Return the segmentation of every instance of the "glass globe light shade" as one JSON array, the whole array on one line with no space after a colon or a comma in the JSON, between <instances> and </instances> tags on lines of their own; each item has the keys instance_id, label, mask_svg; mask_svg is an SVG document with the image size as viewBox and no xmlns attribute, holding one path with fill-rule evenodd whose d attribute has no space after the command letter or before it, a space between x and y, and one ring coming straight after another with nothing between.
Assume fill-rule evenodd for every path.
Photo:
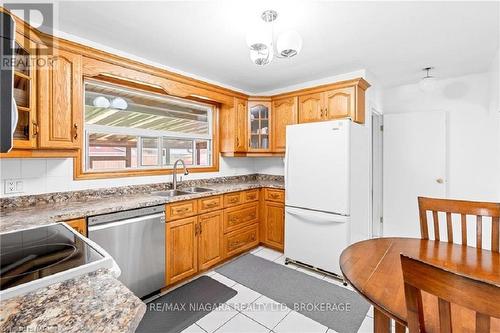
<instances>
[{"instance_id":1,"label":"glass globe light shade","mask_svg":"<svg viewBox=\"0 0 500 333\"><path fill-rule=\"evenodd\" d=\"M264 66L268 64L272 61L273 57L273 54L272 49L267 48L267 49L261 51L253 50L250 51L250 57L253 63L260 66Z\"/></svg>"},{"instance_id":2,"label":"glass globe light shade","mask_svg":"<svg viewBox=\"0 0 500 333\"><path fill-rule=\"evenodd\" d=\"M115 97L111 102L111 107L116 109L123 110L127 109L128 105L128 104L125 99L124 99L120 97Z\"/></svg>"},{"instance_id":3,"label":"glass globe light shade","mask_svg":"<svg viewBox=\"0 0 500 333\"><path fill-rule=\"evenodd\" d=\"M93 99L93 105L96 107L103 108L107 108L110 106L110 102L106 97L102 96L99 96Z\"/></svg>"},{"instance_id":4,"label":"glass globe light shade","mask_svg":"<svg viewBox=\"0 0 500 333\"><path fill-rule=\"evenodd\" d=\"M296 55L301 51L302 45L302 39L300 35L295 31L289 31L282 33L278 36L276 44L276 48L279 55L280 56L288 58L292 57Z\"/></svg>"},{"instance_id":5,"label":"glass globe light shade","mask_svg":"<svg viewBox=\"0 0 500 333\"><path fill-rule=\"evenodd\" d=\"M435 90L437 86L437 80L435 77L429 76L425 76L427 77L422 78L419 83L419 89L424 92L430 92Z\"/></svg>"}]
</instances>

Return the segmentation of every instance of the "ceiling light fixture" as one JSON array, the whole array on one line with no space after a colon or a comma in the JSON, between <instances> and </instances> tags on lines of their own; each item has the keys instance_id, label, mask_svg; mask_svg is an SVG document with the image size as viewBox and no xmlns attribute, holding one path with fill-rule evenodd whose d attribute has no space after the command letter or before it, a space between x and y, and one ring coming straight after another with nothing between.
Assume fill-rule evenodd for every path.
<instances>
[{"instance_id":1,"label":"ceiling light fixture","mask_svg":"<svg viewBox=\"0 0 500 333\"><path fill-rule=\"evenodd\" d=\"M278 18L278 13L274 10L266 10L261 15L262 22L254 26L252 30L248 32L246 39L247 44L250 50L250 57L253 63L257 65L262 66L269 64L272 60L275 52L274 46L276 46L276 54L278 58L290 58L295 56L301 51L302 45L302 40L300 35L294 31L287 31L279 35L275 43L273 40L274 38L274 21Z\"/></svg>"},{"instance_id":2,"label":"ceiling light fixture","mask_svg":"<svg viewBox=\"0 0 500 333\"><path fill-rule=\"evenodd\" d=\"M426 73L425 77L424 77L420 80L419 85L420 90L424 91L425 92L430 92L436 89L437 81L435 77L430 74L430 71L434 69L434 67L425 67L427 68L423 68L423 69Z\"/></svg>"}]
</instances>

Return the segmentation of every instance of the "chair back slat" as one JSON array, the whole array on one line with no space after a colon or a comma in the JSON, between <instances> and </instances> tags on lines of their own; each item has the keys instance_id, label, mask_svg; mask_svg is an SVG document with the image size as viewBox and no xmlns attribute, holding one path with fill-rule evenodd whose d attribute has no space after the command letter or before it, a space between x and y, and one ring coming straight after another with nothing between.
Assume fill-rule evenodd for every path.
<instances>
[{"instance_id":1,"label":"chair back slat","mask_svg":"<svg viewBox=\"0 0 500 333\"><path fill-rule=\"evenodd\" d=\"M452 324L454 319L451 312L451 303L469 309L476 312L476 332L490 333L490 318L500 318L500 308L497 303L500 298L500 287L496 285L477 280L451 272L416 259L400 254L403 275L408 327L410 333L425 332L424 304L422 302L422 291L438 297L439 322L440 332L452 332Z\"/></svg>"},{"instance_id":2,"label":"chair back slat","mask_svg":"<svg viewBox=\"0 0 500 333\"><path fill-rule=\"evenodd\" d=\"M452 243L453 241L453 230L451 213L450 212L446 212L447 233L448 237L448 242Z\"/></svg>"},{"instance_id":3,"label":"chair back slat","mask_svg":"<svg viewBox=\"0 0 500 333\"><path fill-rule=\"evenodd\" d=\"M467 226L467 215L476 216L476 238L476 248L483 248L483 216L490 218L492 222L491 249L496 252L500 251L499 241L500 209L500 203L484 202L479 202L418 197L421 235L422 239L429 239L428 221L427 214L429 211L432 216L432 222L435 240L441 241L439 217L439 212L446 213L446 230L448 242L454 242L453 218L453 214L458 214L462 217L460 219L461 225L461 236L462 244L468 245Z\"/></svg>"},{"instance_id":4,"label":"chair back slat","mask_svg":"<svg viewBox=\"0 0 500 333\"><path fill-rule=\"evenodd\" d=\"M482 248L482 216L478 215L476 219L476 247L480 249Z\"/></svg>"},{"instance_id":5,"label":"chair back slat","mask_svg":"<svg viewBox=\"0 0 500 333\"><path fill-rule=\"evenodd\" d=\"M498 217L493 217L492 220L492 232L491 247L492 251L500 252L499 246L500 238L500 218Z\"/></svg>"},{"instance_id":6,"label":"chair back slat","mask_svg":"<svg viewBox=\"0 0 500 333\"><path fill-rule=\"evenodd\" d=\"M421 235L422 239L429 239L428 228L427 214L425 210L421 207L420 208L420 203L419 205L419 215L420 219Z\"/></svg>"},{"instance_id":7,"label":"chair back slat","mask_svg":"<svg viewBox=\"0 0 500 333\"><path fill-rule=\"evenodd\" d=\"M465 214L461 214L461 220L462 240L462 244L467 244L467 227L466 216Z\"/></svg>"},{"instance_id":8,"label":"chair back slat","mask_svg":"<svg viewBox=\"0 0 500 333\"><path fill-rule=\"evenodd\" d=\"M434 230L434 237L436 240L440 240L439 220L438 216L438 212L436 211L432 211L433 220Z\"/></svg>"}]
</instances>

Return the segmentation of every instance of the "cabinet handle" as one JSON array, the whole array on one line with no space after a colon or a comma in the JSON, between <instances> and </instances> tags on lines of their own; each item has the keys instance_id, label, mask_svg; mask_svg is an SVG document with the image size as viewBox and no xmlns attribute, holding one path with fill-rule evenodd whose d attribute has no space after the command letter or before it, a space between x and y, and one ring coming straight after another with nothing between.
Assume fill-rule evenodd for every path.
<instances>
[{"instance_id":1,"label":"cabinet handle","mask_svg":"<svg viewBox=\"0 0 500 333\"><path fill-rule=\"evenodd\" d=\"M218 202L213 202L205 204L206 209L207 208L211 208L214 207L218 205Z\"/></svg>"},{"instance_id":2,"label":"cabinet handle","mask_svg":"<svg viewBox=\"0 0 500 333\"><path fill-rule=\"evenodd\" d=\"M239 147L240 146L239 139L240 138L236 137L236 146Z\"/></svg>"},{"instance_id":3,"label":"cabinet handle","mask_svg":"<svg viewBox=\"0 0 500 333\"><path fill-rule=\"evenodd\" d=\"M73 125L74 129L74 137L72 137L76 140L78 137L78 125L76 123Z\"/></svg>"},{"instance_id":4,"label":"cabinet handle","mask_svg":"<svg viewBox=\"0 0 500 333\"><path fill-rule=\"evenodd\" d=\"M235 203L239 201L239 197L234 197L229 199L229 203Z\"/></svg>"},{"instance_id":5,"label":"cabinet handle","mask_svg":"<svg viewBox=\"0 0 500 333\"><path fill-rule=\"evenodd\" d=\"M174 209L176 213L181 213L189 211L190 209L189 207L186 207L182 208L178 208Z\"/></svg>"},{"instance_id":6,"label":"cabinet handle","mask_svg":"<svg viewBox=\"0 0 500 333\"><path fill-rule=\"evenodd\" d=\"M278 194L273 193L269 195L271 196L270 197L273 199L277 199L281 196Z\"/></svg>"},{"instance_id":7,"label":"cabinet handle","mask_svg":"<svg viewBox=\"0 0 500 333\"><path fill-rule=\"evenodd\" d=\"M198 223L199 227L199 233L201 236L202 232L202 224L200 223Z\"/></svg>"},{"instance_id":8,"label":"cabinet handle","mask_svg":"<svg viewBox=\"0 0 500 333\"><path fill-rule=\"evenodd\" d=\"M35 137L38 135L39 131L38 132L38 127L37 123L33 122L32 123L33 129L32 136Z\"/></svg>"},{"instance_id":9,"label":"cabinet handle","mask_svg":"<svg viewBox=\"0 0 500 333\"><path fill-rule=\"evenodd\" d=\"M324 114L323 113L323 109L320 109L320 116L322 119Z\"/></svg>"}]
</instances>

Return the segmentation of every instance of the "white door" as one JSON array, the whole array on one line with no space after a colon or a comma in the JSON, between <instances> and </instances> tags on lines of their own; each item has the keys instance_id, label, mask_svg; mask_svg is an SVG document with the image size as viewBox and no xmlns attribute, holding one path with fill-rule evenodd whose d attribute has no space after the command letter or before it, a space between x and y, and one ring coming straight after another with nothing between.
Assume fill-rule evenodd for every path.
<instances>
[{"instance_id":1,"label":"white door","mask_svg":"<svg viewBox=\"0 0 500 333\"><path fill-rule=\"evenodd\" d=\"M334 273L341 275L339 263L340 256L342 252L349 244L350 235L349 226L350 224L349 217L301 209L286 207L285 212L285 257L297 261Z\"/></svg>"},{"instance_id":2,"label":"white door","mask_svg":"<svg viewBox=\"0 0 500 333\"><path fill-rule=\"evenodd\" d=\"M383 154L383 186L384 190L383 209L384 214L383 221L383 236L420 237L417 196L425 196L441 198L446 197L446 113L439 111L432 112L420 112L384 115Z\"/></svg>"},{"instance_id":3,"label":"white door","mask_svg":"<svg viewBox=\"0 0 500 333\"><path fill-rule=\"evenodd\" d=\"M326 122L311 123L287 126L285 169L285 204L290 206L345 215L349 215L349 145L350 121L330 121Z\"/></svg>"}]
</instances>

